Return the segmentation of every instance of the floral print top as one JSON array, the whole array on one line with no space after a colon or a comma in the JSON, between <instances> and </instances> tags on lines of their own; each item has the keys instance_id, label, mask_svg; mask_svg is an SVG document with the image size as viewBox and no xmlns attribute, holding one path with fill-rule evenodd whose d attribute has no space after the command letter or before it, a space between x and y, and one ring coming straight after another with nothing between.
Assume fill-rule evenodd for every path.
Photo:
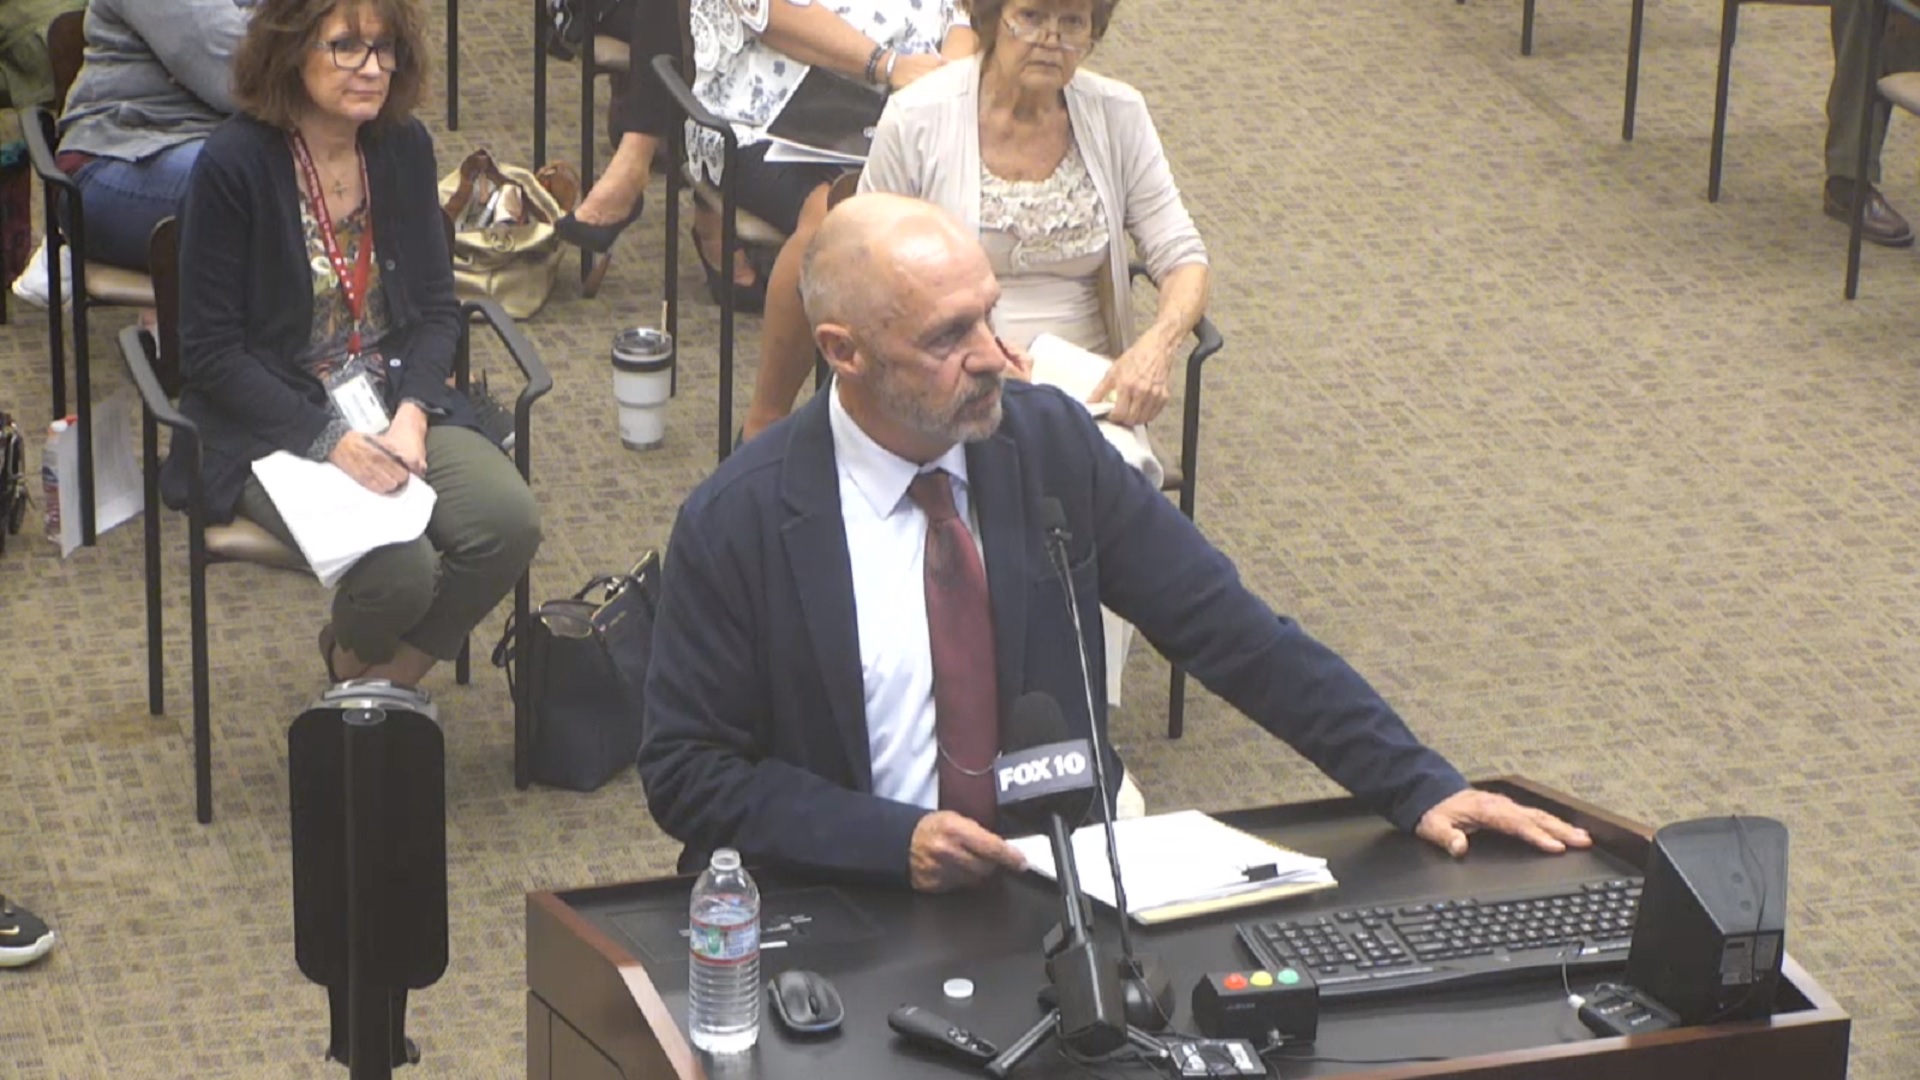
<instances>
[{"instance_id":1,"label":"floral print top","mask_svg":"<svg viewBox=\"0 0 1920 1080\"><path fill-rule=\"evenodd\" d=\"M321 236L320 226L305 198L300 199L301 221L312 276L313 314L309 343L297 360L324 385L348 359L348 343L354 326L351 310ZM378 257L369 259L367 298L359 325L362 353L372 361L367 366L376 392L384 396L386 365L379 363L379 343L390 332L391 326ZM356 260L367 233L368 214L365 204L334 224L336 246L351 266ZM349 428L337 415L309 448L306 457L324 461Z\"/></svg>"},{"instance_id":2,"label":"floral print top","mask_svg":"<svg viewBox=\"0 0 1920 1080\"><path fill-rule=\"evenodd\" d=\"M1010 181L997 176L983 164L981 170L980 230L1008 232L1013 239L1012 266L1023 270L1106 252L1111 236L1097 189L1076 143L1070 142L1067 152L1050 177L1039 181Z\"/></svg>"},{"instance_id":3,"label":"floral print top","mask_svg":"<svg viewBox=\"0 0 1920 1080\"><path fill-rule=\"evenodd\" d=\"M765 128L777 117L810 68L764 43L759 36L767 28L771 2L804 6L819 1L873 41L907 55L937 53L951 27L970 25L960 0L691 0L691 23L696 69L693 94L716 115L731 122L742 148L765 141ZM689 121L686 126L688 160L713 183L721 178L723 141L719 133L701 128Z\"/></svg>"},{"instance_id":4,"label":"floral print top","mask_svg":"<svg viewBox=\"0 0 1920 1080\"><path fill-rule=\"evenodd\" d=\"M1075 140L1050 176L1038 181L1011 181L994 174L983 162L980 173L979 229L982 246L1004 291L992 318L996 333L1025 348L1041 333L1053 334L1101 355L1114 355L1101 298L1101 286L1107 276L1112 235L1096 186Z\"/></svg>"}]
</instances>

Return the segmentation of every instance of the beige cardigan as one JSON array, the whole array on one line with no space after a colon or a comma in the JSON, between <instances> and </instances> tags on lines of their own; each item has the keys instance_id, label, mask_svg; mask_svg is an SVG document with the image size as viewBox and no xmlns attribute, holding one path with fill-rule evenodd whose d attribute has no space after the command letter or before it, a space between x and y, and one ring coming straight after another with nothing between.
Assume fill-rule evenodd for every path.
<instances>
[{"instance_id":1,"label":"beige cardigan","mask_svg":"<svg viewBox=\"0 0 1920 1080\"><path fill-rule=\"evenodd\" d=\"M1072 130L1110 223L1122 222L1156 283L1177 266L1207 263L1205 245L1182 202L1143 97L1130 85L1081 69L1067 85L1065 95ZM881 117L859 185L861 191L885 191L916 196L940 205L977 233L980 217L979 60L972 57L944 65L891 97ZM1128 277L1129 253L1122 236L1110 244L1109 277L1101 291L1107 312L1109 340L1122 349L1134 339Z\"/></svg>"}]
</instances>

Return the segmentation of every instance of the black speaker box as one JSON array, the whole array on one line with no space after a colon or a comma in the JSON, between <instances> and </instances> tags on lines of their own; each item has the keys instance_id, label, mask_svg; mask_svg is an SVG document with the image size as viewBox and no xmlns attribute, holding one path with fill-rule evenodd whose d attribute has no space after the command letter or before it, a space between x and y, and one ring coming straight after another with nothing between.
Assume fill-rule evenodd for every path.
<instances>
[{"instance_id":1,"label":"black speaker box","mask_svg":"<svg viewBox=\"0 0 1920 1080\"><path fill-rule=\"evenodd\" d=\"M1784 951L1788 834L1783 824L1768 818L1743 816L1700 819L1668 825L1654 835L1626 971L1626 982L1670 1009L1683 1024L1693 1025L1765 1017L1772 1013Z\"/></svg>"}]
</instances>

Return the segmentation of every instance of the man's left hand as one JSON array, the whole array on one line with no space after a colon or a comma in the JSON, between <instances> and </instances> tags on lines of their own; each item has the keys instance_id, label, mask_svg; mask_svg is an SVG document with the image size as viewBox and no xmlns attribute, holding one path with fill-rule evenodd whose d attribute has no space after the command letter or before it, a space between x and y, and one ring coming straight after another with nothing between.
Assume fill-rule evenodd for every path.
<instances>
[{"instance_id":1,"label":"man's left hand","mask_svg":"<svg viewBox=\"0 0 1920 1080\"><path fill-rule=\"evenodd\" d=\"M1561 853L1570 848L1588 848L1592 842L1588 833L1542 810L1522 806L1505 796L1470 788L1447 798L1427 811L1416 826L1416 835L1440 847L1456 858L1466 855L1469 846L1468 835L1483 828L1517 837L1546 852Z\"/></svg>"}]
</instances>

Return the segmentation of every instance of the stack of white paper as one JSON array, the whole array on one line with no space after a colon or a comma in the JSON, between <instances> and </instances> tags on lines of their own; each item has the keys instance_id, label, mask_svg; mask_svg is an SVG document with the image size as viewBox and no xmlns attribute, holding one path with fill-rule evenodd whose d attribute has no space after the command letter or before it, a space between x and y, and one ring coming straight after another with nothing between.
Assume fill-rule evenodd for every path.
<instances>
[{"instance_id":1,"label":"stack of white paper","mask_svg":"<svg viewBox=\"0 0 1920 1080\"><path fill-rule=\"evenodd\" d=\"M103 534L141 512L145 500L135 438L138 399L131 388L94 404L91 415L93 454L95 521L96 534ZM81 546L81 506L79 476L79 428L71 426L57 438L54 464L59 478L60 548L63 559Z\"/></svg>"},{"instance_id":2,"label":"stack of white paper","mask_svg":"<svg viewBox=\"0 0 1920 1080\"><path fill-rule=\"evenodd\" d=\"M1112 366L1113 361L1051 334L1040 334L1029 344L1028 351L1034 362L1032 380L1037 384L1057 387L1075 400L1082 402L1099 422L1100 431L1130 465L1142 472L1151 484L1158 487L1164 479L1164 468L1152 449L1145 426L1125 427L1105 421L1114 406L1112 400L1089 403L1088 399Z\"/></svg>"},{"instance_id":3,"label":"stack of white paper","mask_svg":"<svg viewBox=\"0 0 1920 1080\"><path fill-rule=\"evenodd\" d=\"M254 471L322 584L330 588L362 557L374 548L413 540L424 534L436 500L436 492L420 477L411 477L399 491L385 495L370 491L332 463L310 461L282 451L253 462Z\"/></svg>"},{"instance_id":4,"label":"stack of white paper","mask_svg":"<svg viewBox=\"0 0 1920 1080\"><path fill-rule=\"evenodd\" d=\"M1335 884L1325 860L1291 851L1222 823L1197 810L1115 821L1115 836L1130 915L1138 921L1153 922L1330 887ZM1112 908L1116 906L1104 830L1097 824L1076 829L1071 840L1082 892ZM1010 841L1026 858L1030 869L1050 878L1057 875L1047 837L1029 836Z\"/></svg>"}]
</instances>

